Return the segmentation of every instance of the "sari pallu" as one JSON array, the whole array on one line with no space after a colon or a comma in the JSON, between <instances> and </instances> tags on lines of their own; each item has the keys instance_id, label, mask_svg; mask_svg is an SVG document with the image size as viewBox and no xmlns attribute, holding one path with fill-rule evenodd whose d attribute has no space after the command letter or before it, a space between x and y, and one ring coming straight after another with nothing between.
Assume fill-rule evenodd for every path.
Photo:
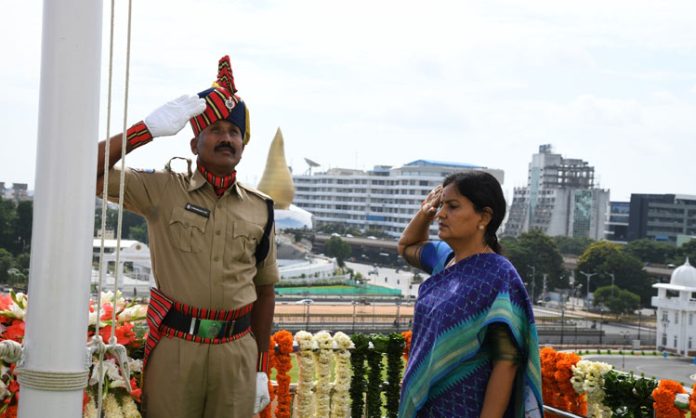
<instances>
[{"instance_id":1,"label":"sari pallu","mask_svg":"<svg viewBox=\"0 0 696 418\"><path fill-rule=\"evenodd\" d=\"M514 386L505 417L542 417L541 378L537 334L531 305L521 279L509 261L498 254L477 254L463 260L426 280L420 287L415 309L411 352L403 381L399 416L405 418L416 417L479 417L482 408L486 389L492 368L490 350L483 344L488 326L493 323L505 324L519 353L520 360Z\"/></svg>"}]
</instances>

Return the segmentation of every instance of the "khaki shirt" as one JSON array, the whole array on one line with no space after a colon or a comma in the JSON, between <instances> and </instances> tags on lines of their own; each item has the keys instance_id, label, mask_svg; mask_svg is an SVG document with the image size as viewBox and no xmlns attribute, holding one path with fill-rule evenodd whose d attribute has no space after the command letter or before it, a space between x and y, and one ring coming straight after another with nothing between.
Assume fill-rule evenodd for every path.
<instances>
[{"instance_id":1,"label":"khaki shirt","mask_svg":"<svg viewBox=\"0 0 696 418\"><path fill-rule=\"evenodd\" d=\"M269 198L256 190L238 183L229 188L222 197L218 198L213 188L197 170L190 175L168 171L144 171L125 169L124 207L147 218L149 242L153 272L158 288L172 299L195 307L232 310L256 301L255 286L275 284L279 279L276 257L275 233L273 227L269 237L270 246L267 258L257 266L254 255L257 245L261 240L268 217L265 200ZM118 201L120 169L112 169L109 173L109 200Z\"/></svg>"}]
</instances>

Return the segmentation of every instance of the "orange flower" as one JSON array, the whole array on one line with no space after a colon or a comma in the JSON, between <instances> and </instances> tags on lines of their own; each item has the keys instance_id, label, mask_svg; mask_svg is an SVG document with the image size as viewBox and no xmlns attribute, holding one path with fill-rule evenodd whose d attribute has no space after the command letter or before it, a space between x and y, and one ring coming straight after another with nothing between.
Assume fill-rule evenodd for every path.
<instances>
[{"instance_id":1,"label":"orange flower","mask_svg":"<svg viewBox=\"0 0 696 418\"><path fill-rule=\"evenodd\" d=\"M291 409L290 407L292 398L289 389L291 380L287 373L292 367L290 355L293 351L293 337L291 333L285 330L280 330L273 335L273 339L277 345L277 352L274 353L274 366L277 371L276 377L277 385L276 396L277 394L277 403L274 412L276 418L289 418L291 415Z\"/></svg>"},{"instance_id":2,"label":"orange flower","mask_svg":"<svg viewBox=\"0 0 696 418\"><path fill-rule=\"evenodd\" d=\"M405 343L403 351L403 355L405 360L408 361L411 345L412 333L411 329L403 332L400 334L404 337Z\"/></svg>"},{"instance_id":3,"label":"orange flower","mask_svg":"<svg viewBox=\"0 0 696 418\"><path fill-rule=\"evenodd\" d=\"M664 379L659 381L658 387L653 390L652 395L654 401L653 404L656 418L683 418L686 413L674 405L675 398L677 393L685 393L685 391L681 384L675 381Z\"/></svg>"},{"instance_id":4,"label":"orange flower","mask_svg":"<svg viewBox=\"0 0 696 418\"><path fill-rule=\"evenodd\" d=\"M689 408L692 417L696 417L696 385L695 383L692 387L692 391L689 400Z\"/></svg>"},{"instance_id":5,"label":"orange flower","mask_svg":"<svg viewBox=\"0 0 696 418\"><path fill-rule=\"evenodd\" d=\"M270 381L270 368L274 366L275 361L276 363L275 354L275 342L273 336L271 336L270 339L268 354L270 367L267 373L268 377L268 388L270 399L269 403L259 414L261 418L272 418L272 410L271 405L275 396L274 395L274 389Z\"/></svg>"},{"instance_id":6,"label":"orange flower","mask_svg":"<svg viewBox=\"0 0 696 418\"><path fill-rule=\"evenodd\" d=\"M12 319L11 325L7 326L3 335L4 338L14 340L21 343L23 338L25 334L25 324L23 320L17 319Z\"/></svg>"}]
</instances>

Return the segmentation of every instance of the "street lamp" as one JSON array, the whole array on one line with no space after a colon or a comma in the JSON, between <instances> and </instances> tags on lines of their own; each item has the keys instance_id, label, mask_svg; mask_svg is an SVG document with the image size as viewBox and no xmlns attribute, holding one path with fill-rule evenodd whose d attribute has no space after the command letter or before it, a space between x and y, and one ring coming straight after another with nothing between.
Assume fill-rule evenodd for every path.
<instances>
[{"instance_id":1,"label":"street lamp","mask_svg":"<svg viewBox=\"0 0 696 418\"><path fill-rule=\"evenodd\" d=\"M533 306L535 303L535 270L536 272L535 266L531 265L527 265L528 268L532 269L532 293L531 298Z\"/></svg>"},{"instance_id":2,"label":"street lamp","mask_svg":"<svg viewBox=\"0 0 696 418\"><path fill-rule=\"evenodd\" d=\"M615 277L614 273L606 273L611 276L611 296L613 299L614 295L614 289Z\"/></svg>"},{"instance_id":3,"label":"street lamp","mask_svg":"<svg viewBox=\"0 0 696 418\"><path fill-rule=\"evenodd\" d=\"M590 285L590 278L593 276L599 274L597 273L588 273L581 271L579 272L585 276L587 280L586 299L586 309L589 309L589 303Z\"/></svg>"}]
</instances>

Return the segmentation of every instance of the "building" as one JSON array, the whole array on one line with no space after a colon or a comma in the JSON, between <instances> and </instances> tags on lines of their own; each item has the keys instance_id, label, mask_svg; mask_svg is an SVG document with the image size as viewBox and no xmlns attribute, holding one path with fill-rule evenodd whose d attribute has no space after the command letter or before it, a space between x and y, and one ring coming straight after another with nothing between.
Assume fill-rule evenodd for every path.
<instances>
[{"instance_id":1,"label":"building","mask_svg":"<svg viewBox=\"0 0 696 418\"><path fill-rule=\"evenodd\" d=\"M657 308L657 317L656 344L657 350L669 352L685 356L696 356L696 327L694 321L696 314L696 268L690 265L688 258L684 264L673 271L669 284L663 283L654 284L653 287L658 289L658 295L652 298L652 305Z\"/></svg>"},{"instance_id":2,"label":"building","mask_svg":"<svg viewBox=\"0 0 696 418\"><path fill-rule=\"evenodd\" d=\"M0 198L8 200L13 200L17 201L30 199L28 192L28 185L25 183L13 183L11 188L7 188L7 183L3 182L0 182Z\"/></svg>"},{"instance_id":3,"label":"building","mask_svg":"<svg viewBox=\"0 0 696 418\"><path fill-rule=\"evenodd\" d=\"M629 223L627 235L627 240L630 241L644 238L679 245L696 235L696 196L692 195L664 194L632 194L630 202Z\"/></svg>"},{"instance_id":4,"label":"building","mask_svg":"<svg viewBox=\"0 0 696 418\"><path fill-rule=\"evenodd\" d=\"M354 227L362 231L375 230L395 238L399 237L427 194L449 174L470 170L479 170L491 173L502 185L504 178L503 170L458 163L417 160L396 168L388 166L376 166L371 170L367 171L351 169L335 168L322 172L293 176L296 192L294 200L295 205L312 213L316 229L328 224L341 224ZM437 233L433 228L432 233Z\"/></svg>"},{"instance_id":5,"label":"building","mask_svg":"<svg viewBox=\"0 0 696 418\"><path fill-rule=\"evenodd\" d=\"M565 158L561 155L553 153L551 145L540 145L538 153L533 155L529 165L528 178L528 186L515 188L504 233L510 236L516 236L533 229L538 229L551 236L588 237L594 239L604 239L606 219L609 203L609 191L594 187L594 168L583 160Z\"/></svg>"},{"instance_id":6,"label":"building","mask_svg":"<svg viewBox=\"0 0 696 418\"><path fill-rule=\"evenodd\" d=\"M612 201L609 206L609 217L606 226L607 228L605 232L606 239L613 242L622 243L626 243L627 239L629 222L630 202L624 202Z\"/></svg>"}]
</instances>

